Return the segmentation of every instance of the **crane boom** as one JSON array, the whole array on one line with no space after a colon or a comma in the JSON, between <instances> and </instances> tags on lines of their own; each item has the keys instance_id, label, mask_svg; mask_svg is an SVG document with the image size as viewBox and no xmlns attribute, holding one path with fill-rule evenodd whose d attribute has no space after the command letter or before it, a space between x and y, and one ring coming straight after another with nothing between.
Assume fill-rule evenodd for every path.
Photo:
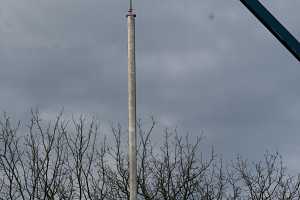
<instances>
[{"instance_id":1,"label":"crane boom","mask_svg":"<svg viewBox=\"0 0 300 200\"><path fill-rule=\"evenodd\" d=\"M300 44L296 38L274 17L259 1L260 0L240 0L243 5L265 26L282 44L282 45L286 47L289 52L300 62Z\"/></svg>"}]
</instances>

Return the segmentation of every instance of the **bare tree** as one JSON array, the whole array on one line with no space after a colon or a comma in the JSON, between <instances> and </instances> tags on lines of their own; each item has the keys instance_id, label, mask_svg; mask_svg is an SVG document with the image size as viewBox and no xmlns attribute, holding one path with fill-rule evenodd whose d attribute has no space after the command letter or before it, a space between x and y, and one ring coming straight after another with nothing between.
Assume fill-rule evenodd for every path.
<instances>
[{"instance_id":1,"label":"bare tree","mask_svg":"<svg viewBox=\"0 0 300 200\"><path fill-rule=\"evenodd\" d=\"M1 185L1 199L8 199L12 200L19 199L25 199L25 195L23 191L23 183L21 182L21 178L24 174L21 173L20 168L22 161L22 157L23 153L19 148L19 143L20 143L19 139L16 135L16 133L19 128L19 122L14 128L10 121L10 119L5 113L0 123L1 129L1 134L0 138L1 142L0 159L0 167L2 176Z\"/></svg>"},{"instance_id":2,"label":"bare tree","mask_svg":"<svg viewBox=\"0 0 300 200\"><path fill-rule=\"evenodd\" d=\"M127 140L127 131L122 129L121 125L112 126L111 131L112 138L108 138L103 134L99 132L98 124L94 119L90 120L83 117L66 121L60 112L54 120L43 120L38 111L32 112L28 126L22 126L20 122L14 123L5 113L0 121L0 200L122 200L129 200ZM222 159L216 155L213 148L210 154L202 154L202 137L191 138L189 135L181 136L176 129L164 129L161 144L154 143L152 136L156 126L156 122L152 117L149 128L145 128L140 119L137 124L139 139L138 152L138 199L143 200L237 200L243 199L256 200L291 200L300 199L300 176L289 176L281 158L279 154L265 153L263 161L255 162L250 162L239 157L229 165L224 166Z\"/></svg>"},{"instance_id":3,"label":"bare tree","mask_svg":"<svg viewBox=\"0 0 300 200\"><path fill-rule=\"evenodd\" d=\"M270 199L287 200L300 199L300 181L299 177L294 177L287 175L286 170L283 164L281 156L277 153L272 154L268 152L264 156L264 161L255 162L251 164L246 160L241 159L241 157L238 157L233 167L236 171L237 179L231 181L232 183L236 182L240 183L240 189L244 192L240 194L244 199L259 200L266 200Z\"/></svg>"}]
</instances>

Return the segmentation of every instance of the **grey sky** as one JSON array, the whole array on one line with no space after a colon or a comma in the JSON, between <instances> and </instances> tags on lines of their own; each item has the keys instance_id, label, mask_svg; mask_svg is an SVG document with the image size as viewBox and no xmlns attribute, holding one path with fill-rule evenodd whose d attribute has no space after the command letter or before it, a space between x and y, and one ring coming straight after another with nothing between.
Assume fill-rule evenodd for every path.
<instances>
[{"instance_id":1,"label":"grey sky","mask_svg":"<svg viewBox=\"0 0 300 200\"><path fill-rule=\"evenodd\" d=\"M218 152L231 159L237 152L250 158L255 158L267 149L279 150L291 169L300 169L298 159L300 152L300 89L300 65L238 0L159 0L143 1L135 1L137 13L137 61L138 83L138 112L140 117L155 116L163 126L173 127L178 126L183 130L196 134L203 130L208 144L214 144ZM57 113L63 106L67 113L81 113L95 115L105 123L118 120L126 126L127 114L127 35L126 24L127 0L0 0L0 61L1 65L0 82L0 109L19 117L26 115L31 107L38 107L46 117ZM300 0L261 0L290 31L296 38L300 39ZM208 17L213 14L213 21Z\"/></svg>"}]
</instances>

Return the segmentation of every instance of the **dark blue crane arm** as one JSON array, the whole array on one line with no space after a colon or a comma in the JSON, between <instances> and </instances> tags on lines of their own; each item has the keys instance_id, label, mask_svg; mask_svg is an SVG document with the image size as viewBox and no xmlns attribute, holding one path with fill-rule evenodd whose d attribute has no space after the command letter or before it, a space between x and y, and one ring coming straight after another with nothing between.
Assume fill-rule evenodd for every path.
<instances>
[{"instance_id":1,"label":"dark blue crane arm","mask_svg":"<svg viewBox=\"0 0 300 200\"><path fill-rule=\"evenodd\" d=\"M294 55L296 59L300 62L300 44L296 38L274 17L258 0L240 0L261 23L279 40L287 49L288 50Z\"/></svg>"}]
</instances>

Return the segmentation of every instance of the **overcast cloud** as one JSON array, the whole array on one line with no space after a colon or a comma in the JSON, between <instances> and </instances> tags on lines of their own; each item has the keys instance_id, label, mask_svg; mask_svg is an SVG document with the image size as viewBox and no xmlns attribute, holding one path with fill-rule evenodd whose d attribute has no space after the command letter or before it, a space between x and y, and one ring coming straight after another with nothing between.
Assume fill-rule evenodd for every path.
<instances>
[{"instance_id":1,"label":"overcast cloud","mask_svg":"<svg viewBox=\"0 0 300 200\"><path fill-rule=\"evenodd\" d=\"M144 119L153 114L163 127L178 127L187 132L198 134L203 130L208 144L215 145L217 152L228 158L232 158L237 152L251 159L262 155L266 149L280 151L291 170L300 170L299 156L300 152L300 66L296 60L255 18L238 0L140 0L135 2L137 15L136 29L137 34L138 115ZM127 1L123 0L0 0L0 62L1 66L0 81L0 109L20 118L27 114L31 107L39 107L42 113L50 116L57 113L63 106L67 113L95 115L105 123L113 121L127 125L127 30L126 23ZM260 0L290 31L296 38L300 39L300 0Z\"/></svg>"}]
</instances>

